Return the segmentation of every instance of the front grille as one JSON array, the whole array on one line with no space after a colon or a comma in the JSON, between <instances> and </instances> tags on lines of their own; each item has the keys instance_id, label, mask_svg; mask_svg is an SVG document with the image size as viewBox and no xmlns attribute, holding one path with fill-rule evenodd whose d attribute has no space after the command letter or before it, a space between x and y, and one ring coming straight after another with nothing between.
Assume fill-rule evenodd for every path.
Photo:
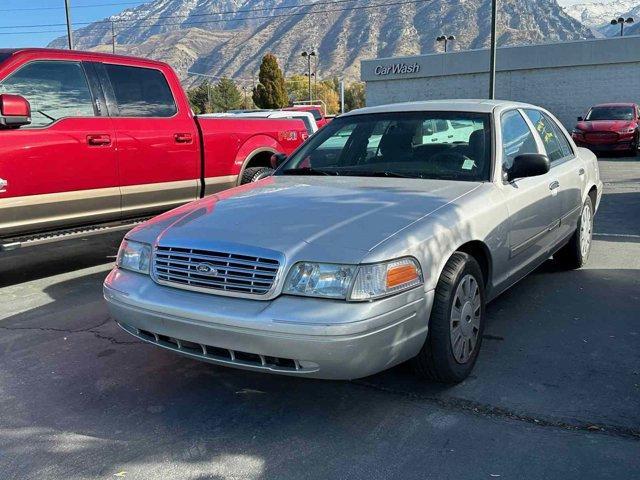
<instances>
[{"instance_id":1,"label":"front grille","mask_svg":"<svg viewBox=\"0 0 640 480\"><path fill-rule=\"evenodd\" d=\"M206 290L254 295L265 295L272 289L281 263L275 259L244 255L225 252L173 247L158 246L155 252L154 261L154 276L159 283Z\"/></svg>"},{"instance_id":2,"label":"front grille","mask_svg":"<svg viewBox=\"0 0 640 480\"><path fill-rule=\"evenodd\" d=\"M615 142L619 139L619 135L615 132L591 132L585 134L585 139L589 141L604 142Z\"/></svg>"}]
</instances>

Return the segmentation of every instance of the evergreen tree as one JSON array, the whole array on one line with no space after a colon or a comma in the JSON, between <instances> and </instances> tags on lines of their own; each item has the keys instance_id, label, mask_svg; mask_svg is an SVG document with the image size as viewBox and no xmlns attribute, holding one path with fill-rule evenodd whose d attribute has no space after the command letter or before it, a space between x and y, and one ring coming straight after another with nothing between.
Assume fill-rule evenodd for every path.
<instances>
[{"instance_id":1,"label":"evergreen tree","mask_svg":"<svg viewBox=\"0 0 640 480\"><path fill-rule=\"evenodd\" d=\"M187 90L187 96L192 108L195 114L200 114L210 112L209 98L211 86L207 81L205 81L197 87Z\"/></svg>"},{"instance_id":2,"label":"evergreen tree","mask_svg":"<svg viewBox=\"0 0 640 480\"><path fill-rule=\"evenodd\" d=\"M214 112L224 112L230 110L237 109L241 107L243 103L243 98L242 94L236 85L234 81L228 78L224 77L216 84L211 93Z\"/></svg>"},{"instance_id":3,"label":"evergreen tree","mask_svg":"<svg viewBox=\"0 0 640 480\"><path fill-rule=\"evenodd\" d=\"M263 58L260 68L258 85L254 88L252 97L257 107L267 109L273 109L286 107L288 103L287 93L285 88L284 77L276 58L273 54L266 54Z\"/></svg>"}]
</instances>

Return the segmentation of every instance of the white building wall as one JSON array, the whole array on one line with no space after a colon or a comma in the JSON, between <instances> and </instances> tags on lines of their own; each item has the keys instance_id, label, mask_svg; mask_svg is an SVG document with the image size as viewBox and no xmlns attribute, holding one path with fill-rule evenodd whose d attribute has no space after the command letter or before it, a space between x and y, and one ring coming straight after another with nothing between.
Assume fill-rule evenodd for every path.
<instances>
[{"instance_id":1,"label":"white building wall","mask_svg":"<svg viewBox=\"0 0 640 480\"><path fill-rule=\"evenodd\" d=\"M589 106L599 103L616 102L640 102L640 37L622 38L521 47L503 48L498 50L498 70L496 84L496 98L520 101L542 106L552 112L570 129L575 125L576 117L585 113ZM488 65L489 59L487 50L400 58L369 60L362 63L362 76L366 84L367 105L372 105L408 101L455 98L486 98L488 93ZM375 74L377 67L397 63L420 64L420 72L407 75L398 74L380 75Z\"/></svg>"}]
</instances>

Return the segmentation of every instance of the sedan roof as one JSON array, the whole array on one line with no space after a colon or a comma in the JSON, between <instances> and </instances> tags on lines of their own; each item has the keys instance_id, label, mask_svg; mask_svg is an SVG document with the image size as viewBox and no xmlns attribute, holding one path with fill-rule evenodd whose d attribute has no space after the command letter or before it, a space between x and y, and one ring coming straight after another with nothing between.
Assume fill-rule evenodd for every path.
<instances>
[{"instance_id":1,"label":"sedan roof","mask_svg":"<svg viewBox=\"0 0 640 480\"><path fill-rule=\"evenodd\" d=\"M354 110L343 115L345 116L380 113L403 112L438 111L453 111L483 113L492 113L496 107L538 108L529 104L500 100L472 99L452 99L450 100L439 100L399 103L370 107Z\"/></svg>"}]
</instances>

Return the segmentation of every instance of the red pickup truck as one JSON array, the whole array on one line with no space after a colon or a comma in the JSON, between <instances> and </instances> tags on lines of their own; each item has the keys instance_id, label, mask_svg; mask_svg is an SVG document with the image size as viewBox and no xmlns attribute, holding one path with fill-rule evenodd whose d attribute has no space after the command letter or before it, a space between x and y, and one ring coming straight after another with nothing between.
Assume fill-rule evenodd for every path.
<instances>
[{"instance_id":1,"label":"red pickup truck","mask_svg":"<svg viewBox=\"0 0 640 480\"><path fill-rule=\"evenodd\" d=\"M95 229L150 216L206 195L257 179L270 172L271 156L276 153L289 154L302 143L306 133L303 121L292 119L197 118L193 113L175 72L167 64L138 58L85 52L45 49L0 50L0 251L85 228Z\"/></svg>"}]
</instances>

